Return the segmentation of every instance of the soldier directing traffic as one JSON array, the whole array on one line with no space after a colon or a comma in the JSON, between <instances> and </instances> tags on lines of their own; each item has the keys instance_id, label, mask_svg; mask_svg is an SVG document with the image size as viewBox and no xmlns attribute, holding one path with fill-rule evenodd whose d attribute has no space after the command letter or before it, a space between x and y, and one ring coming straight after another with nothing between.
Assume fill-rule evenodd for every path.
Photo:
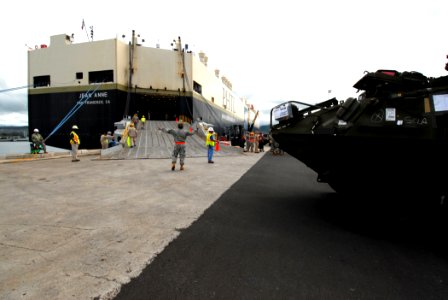
<instances>
[{"instance_id":1,"label":"soldier directing traffic","mask_svg":"<svg viewBox=\"0 0 448 300\"><path fill-rule=\"evenodd\" d=\"M186 140L188 136L191 136L195 133L188 132L183 129L183 123L179 121L178 125L178 129L176 130L171 129L159 128L159 130L163 130L162 131L172 135L174 138L174 142L175 142L173 151L172 156L172 165L171 170L174 171L176 166L177 158L179 155L180 165L180 170L184 170L184 164L186 152Z\"/></svg>"}]
</instances>

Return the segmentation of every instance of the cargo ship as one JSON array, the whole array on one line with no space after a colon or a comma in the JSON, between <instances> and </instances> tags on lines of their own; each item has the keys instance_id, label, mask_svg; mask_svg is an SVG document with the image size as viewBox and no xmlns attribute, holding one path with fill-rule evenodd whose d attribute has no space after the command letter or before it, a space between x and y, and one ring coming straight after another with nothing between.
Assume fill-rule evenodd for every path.
<instances>
[{"instance_id":1,"label":"cargo ship","mask_svg":"<svg viewBox=\"0 0 448 300\"><path fill-rule=\"evenodd\" d=\"M337 192L359 196L371 195L389 199L400 197L426 199L430 198L444 201L448 195L448 179L446 173L448 166L448 76L436 77L428 77L418 72L400 72L393 70L380 70L367 73L353 86L361 92L359 97L340 101L334 98L313 105L298 101L287 101L271 109L271 135L280 148L304 163L317 173L317 180L328 184Z\"/></svg>"},{"instance_id":2,"label":"cargo ship","mask_svg":"<svg viewBox=\"0 0 448 300\"><path fill-rule=\"evenodd\" d=\"M232 82L226 77L221 75L219 70L208 68L208 56L203 52L196 53L187 49L189 45L183 45L180 37L173 40L171 49L144 46L141 38L132 31L131 41L127 42L117 38L79 43L75 43L72 35L63 34L51 36L49 45L43 44L28 52L28 115L30 136L34 128L38 128L43 135L48 136L47 145L63 148L69 148L69 133L73 124L78 126L81 139L81 148L90 149L99 147L99 136L104 132L114 130L114 123L134 115L143 116L150 120L175 120L192 123L199 120L213 125L218 134L230 137L241 135L245 125L245 116L254 111L253 105L249 105L246 99L238 96L232 89Z\"/></svg>"}]
</instances>

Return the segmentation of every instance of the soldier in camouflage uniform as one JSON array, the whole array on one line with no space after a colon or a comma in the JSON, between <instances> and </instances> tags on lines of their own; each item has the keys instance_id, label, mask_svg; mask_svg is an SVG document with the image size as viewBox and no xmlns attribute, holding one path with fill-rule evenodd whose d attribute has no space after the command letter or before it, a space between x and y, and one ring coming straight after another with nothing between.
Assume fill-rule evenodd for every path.
<instances>
[{"instance_id":1,"label":"soldier in camouflage uniform","mask_svg":"<svg viewBox=\"0 0 448 300\"><path fill-rule=\"evenodd\" d=\"M180 170L184 170L184 163L186 152L186 147L185 143L188 136L191 136L195 133L187 132L183 129L183 123L179 122L178 125L178 129L176 130L163 128L159 128L159 130L163 130L162 131L172 135L174 137L174 141L175 143L172 155L172 165L171 170L174 171L176 166L177 158L179 155L180 165Z\"/></svg>"}]
</instances>

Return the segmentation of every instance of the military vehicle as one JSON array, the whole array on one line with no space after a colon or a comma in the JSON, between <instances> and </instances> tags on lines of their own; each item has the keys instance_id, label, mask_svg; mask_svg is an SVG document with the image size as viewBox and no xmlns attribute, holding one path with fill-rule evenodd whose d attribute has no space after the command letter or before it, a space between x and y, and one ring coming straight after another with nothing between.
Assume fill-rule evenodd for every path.
<instances>
[{"instance_id":1,"label":"military vehicle","mask_svg":"<svg viewBox=\"0 0 448 300\"><path fill-rule=\"evenodd\" d=\"M334 98L313 105L297 101L289 101L274 107L271 111L271 135L284 151L301 161L317 173L317 181L328 183L335 191L343 193L360 193L374 195L415 195L436 197L443 200L448 194L448 76L431 78L417 72L400 72L393 70L379 70L374 72L367 73L353 86L361 92L358 98L349 98L344 101L339 101Z\"/></svg>"}]
</instances>

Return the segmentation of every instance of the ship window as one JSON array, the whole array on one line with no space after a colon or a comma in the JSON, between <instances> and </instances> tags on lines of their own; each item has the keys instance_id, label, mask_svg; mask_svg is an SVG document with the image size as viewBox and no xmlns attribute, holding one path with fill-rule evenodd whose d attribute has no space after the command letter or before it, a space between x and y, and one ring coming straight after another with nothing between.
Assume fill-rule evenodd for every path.
<instances>
[{"instance_id":1,"label":"ship window","mask_svg":"<svg viewBox=\"0 0 448 300\"><path fill-rule=\"evenodd\" d=\"M95 71L89 72L89 83L96 83L113 82L113 70L104 70L102 71Z\"/></svg>"},{"instance_id":2,"label":"ship window","mask_svg":"<svg viewBox=\"0 0 448 300\"><path fill-rule=\"evenodd\" d=\"M202 94L202 86L198 83L194 81L193 82L193 87L194 91L195 91L200 94Z\"/></svg>"},{"instance_id":3,"label":"ship window","mask_svg":"<svg viewBox=\"0 0 448 300\"><path fill-rule=\"evenodd\" d=\"M76 74L76 78L77 80L82 79L83 79L83 73L81 72L77 72Z\"/></svg>"},{"instance_id":4,"label":"ship window","mask_svg":"<svg viewBox=\"0 0 448 300\"><path fill-rule=\"evenodd\" d=\"M43 76L34 76L33 79L33 87L35 88L37 87L50 86L50 77L49 75L45 75Z\"/></svg>"}]
</instances>

